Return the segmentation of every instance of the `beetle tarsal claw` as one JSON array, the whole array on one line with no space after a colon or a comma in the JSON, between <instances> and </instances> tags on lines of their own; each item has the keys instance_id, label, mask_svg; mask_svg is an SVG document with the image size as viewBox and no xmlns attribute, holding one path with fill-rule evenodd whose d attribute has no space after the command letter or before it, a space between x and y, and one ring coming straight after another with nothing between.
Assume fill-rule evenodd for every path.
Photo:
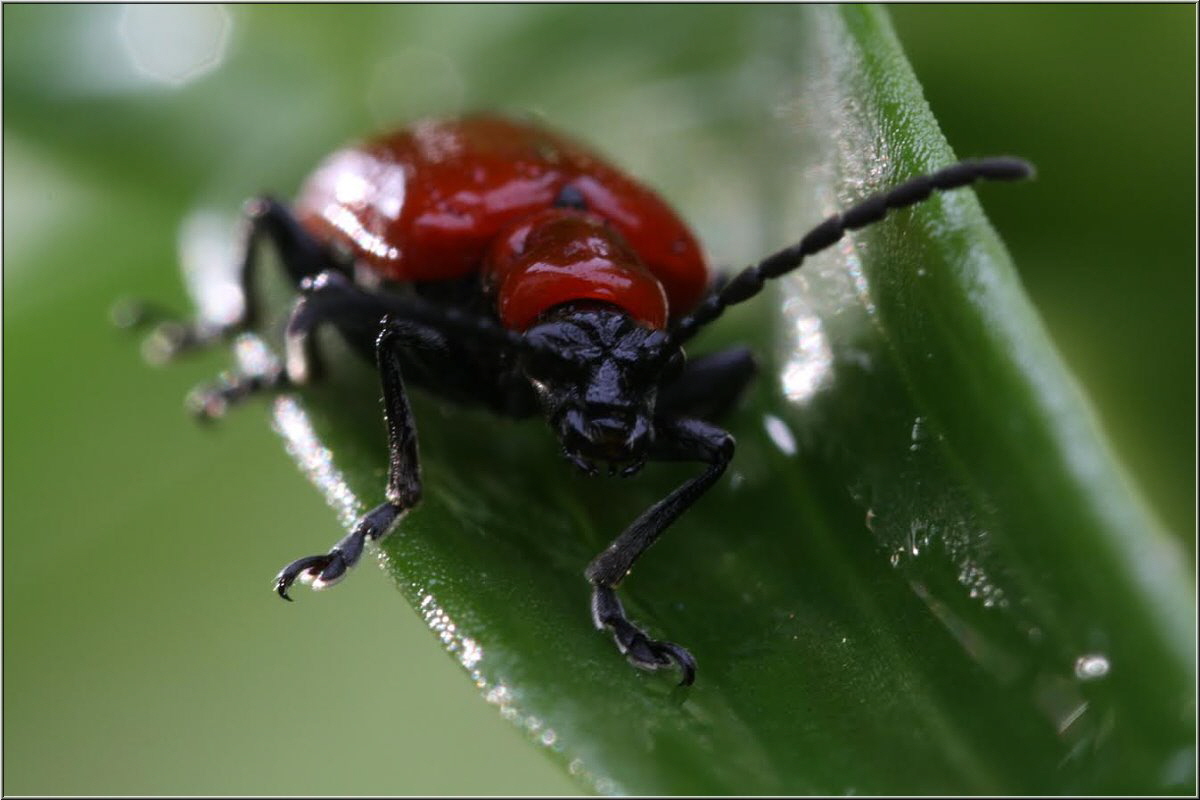
<instances>
[{"instance_id":1,"label":"beetle tarsal claw","mask_svg":"<svg viewBox=\"0 0 1200 800\"><path fill-rule=\"evenodd\" d=\"M682 672L681 686L687 686L694 682L696 670L696 661L688 649L671 642L652 639L628 619L622 605L611 587L598 586L593 591L593 619L598 628L609 628L618 649L631 664L639 668L652 671L675 664Z\"/></svg>"},{"instance_id":2,"label":"beetle tarsal claw","mask_svg":"<svg viewBox=\"0 0 1200 800\"><path fill-rule=\"evenodd\" d=\"M229 404L227 400L218 388L210 387L200 387L189 393L185 401L185 407L195 418L203 422L211 421L221 418L228 409Z\"/></svg>"},{"instance_id":3,"label":"beetle tarsal claw","mask_svg":"<svg viewBox=\"0 0 1200 800\"><path fill-rule=\"evenodd\" d=\"M315 569L305 572L304 576L312 576L310 581L307 581L313 590L322 590L337 583L343 579L351 566L338 551L331 554L331 561L317 575Z\"/></svg>"},{"instance_id":4,"label":"beetle tarsal claw","mask_svg":"<svg viewBox=\"0 0 1200 800\"><path fill-rule=\"evenodd\" d=\"M344 577L349 566L341 553L336 550L326 554L298 559L287 566L275 577L275 590L283 598L289 600L288 591L297 580L317 591L332 585Z\"/></svg>"},{"instance_id":5,"label":"beetle tarsal claw","mask_svg":"<svg viewBox=\"0 0 1200 800\"><path fill-rule=\"evenodd\" d=\"M696 662L690 651L679 645L669 642L650 639L638 631L631 642L622 649L628 661L636 667L652 671L674 665L678 666L682 672L681 686L691 685L694 681L696 669ZM618 648L622 644L618 639Z\"/></svg>"}]
</instances>

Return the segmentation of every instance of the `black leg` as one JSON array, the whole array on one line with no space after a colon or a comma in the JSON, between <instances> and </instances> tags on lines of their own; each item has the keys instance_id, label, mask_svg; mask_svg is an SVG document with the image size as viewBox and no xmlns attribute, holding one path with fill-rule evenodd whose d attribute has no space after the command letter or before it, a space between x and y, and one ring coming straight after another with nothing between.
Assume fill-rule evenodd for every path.
<instances>
[{"instance_id":1,"label":"black leg","mask_svg":"<svg viewBox=\"0 0 1200 800\"><path fill-rule=\"evenodd\" d=\"M169 314L153 304L131 303L114 311L114 319L121 327L141 327L148 324L159 323L147 341L146 354L152 361L165 362L185 352L197 350L254 326L260 311L255 285L259 245L264 238L273 245L290 280L297 286L305 278L334 267L325 249L307 233L286 206L268 197L258 197L247 202L244 209L245 221L239 279L243 300L243 311L237 319L221 324L203 320L182 321L171 319Z\"/></svg>"},{"instance_id":2,"label":"black leg","mask_svg":"<svg viewBox=\"0 0 1200 800\"><path fill-rule=\"evenodd\" d=\"M238 372L227 373L216 384L198 388L189 397L189 407L202 418L214 418L224 413L230 405L260 393L278 391L312 382L322 372L314 334L321 325L332 324L351 346L369 358L375 352L382 319L386 318L407 349L422 352L424 362L433 364L438 377L444 382L470 383L472 374L462 368L460 353L451 349L449 337L435 325L445 321L436 308L402 295L368 291L357 285L341 272L327 270L315 275L302 278L299 285L299 296L292 309L285 333L285 367L265 374ZM462 326L472 325L471 320L463 317ZM476 330L482 329L485 322L476 323Z\"/></svg>"},{"instance_id":3,"label":"black leg","mask_svg":"<svg viewBox=\"0 0 1200 800\"><path fill-rule=\"evenodd\" d=\"M592 612L597 628L610 630L619 649L635 666L652 670L675 663L683 672L681 685L690 685L694 679L696 667L694 658L685 648L670 642L653 640L629 620L615 592L616 587L638 559L678 517L712 486L725 470L734 453L734 439L729 433L704 421L684 418L660 422L657 428L657 439L650 456L653 460L695 460L708 462L704 472L686 482L642 514L602 553L593 560L584 574L593 585Z\"/></svg>"},{"instance_id":4,"label":"black leg","mask_svg":"<svg viewBox=\"0 0 1200 800\"><path fill-rule=\"evenodd\" d=\"M265 371L252 372L241 370L230 370L222 374L215 383L198 386L189 393L186 402L187 407L200 421L210 421L222 417L230 407L260 394L281 392L291 386L286 373L275 365L271 365Z\"/></svg>"},{"instance_id":5,"label":"black leg","mask_svg":"<svg viewBox=\"0 0 1200 800\"><path fill-rule=\"evenodd\" d=\"M374 348L381 321L389 308L380 295L373 295L356 286L341 272L325 271L314 277L303 277L299 283L300 294L290 314L286 339L286 369L273 364L264 372L254 372L243 369L224 373L216 383L199 387L189 394L187 406L202 421L221 417L230 406L262 393L277 392L310 382L320 374L320 360L312 334L319 325L328 322L333 324L350 340L359 344L368 355ZM436 335L415 325L409 325L410 333L427 351L438 346L432 339Z\"/></svg>"},{"instance_id":6,"label":"black leg","mask_svg":"<svg viewBox=\"0 0 1200 800\"><path fill-rule=\"evenodd\" d=\"M660 389L657 405L658 413L665 417L694 417L709 420L720 419L730 411L756 374L758 368L753 353L747 347L736 347L701 356L689 361L678 376Z\"/></svg>"},{"instance_id":7,"label":"black leg","mask_svg":"<svg viewBox=\"0 0 1200 800\"><path fill-rule=\"evenodd\" d=\"M406 347L419 350L444 362L449 370L452 359L446 337L431 325L411 319L412 309L404 298L384 293L372 293L356 285L342 273L328 271L302 281L300 287L301 295L294 306L286 328L286 369L290 382L304 385L320 375L320 362L313 335L318 327L325 323L332 323L352 346L370 342L372 347L377 347L378 330L384 318Z\"/></svg>"},{"instance_id":8,"label":"black leg","mask_svg":"<svg viewBox=\"0 0 1200 800\"><path fill-rule=\"evenodd\" d=\"M301 302L294 310L288 326L289 354L300 354L298 347L322 319L335 320L339 329L350 339L361 337L364 331L373 331L384 314L394 320L408 320L426 330L463 340L473 345L497 348L497 355L504 351L519 352L531 348L522 334L506 329L494 319L465 311L453 305L440 305L412 294L364 289L339 270L327 270L300 280L299 288L303 296Z\"/></svg>"},{"instance_id":9,"label":"black leg","mask_svg":"<svg viewBox=\"0 0 1200 800\"><path fill-rule=\"evenodd\" d=\"M286 566L275 578L276 592L289 601L288 590L297 579L319 589L335 583L360 559L366 540L379 540L387 535L404 512L416 505L421 496L421 490L416 431L401 374L399 348L411 344L411 335L406 326L386 324L379 335L375 346L383 393L385 423L388 431L389 468L385 502L366 514L349 534L337 543L328 553L299 559Z\"/></svg>"}]
</instances>

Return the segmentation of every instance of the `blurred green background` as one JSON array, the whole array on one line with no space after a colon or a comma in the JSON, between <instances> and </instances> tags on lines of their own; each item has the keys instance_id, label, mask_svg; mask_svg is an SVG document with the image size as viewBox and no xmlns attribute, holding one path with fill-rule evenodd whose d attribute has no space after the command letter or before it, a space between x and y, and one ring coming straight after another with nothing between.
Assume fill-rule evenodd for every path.
<instances>
[{"instance_id":1,"label":"blurred green background","mask_svg":"<svg viewBox=\"0 0 1200 800\"><path fill-rule=\"evenodd\" d=\"M139 362L134 342L106 327L111 300L132 293L184 306L177 243L182 221L199 208L233 217L242 198L269 188L286 196L324 151L367 130L425 113L483 106L537 110L582 132L617 160L668 189L721 263L738 263L778 243L761 241L753 190L733 183L720 197L692 192L670 140L771 119L772 105L787 100L797 13L788 7L232 7L215 16L197 7L173 7L164 18L111 6L4 7L4 791L11 794L94 793L563 793L578 787L485 703L434 640L377 569L363 568L348 585L289 607L271 597L268 580L282 563L333 538L335 518L291 464L258 408L234 415L214 431L197 430L180 411L183 394L227 364L221 353L158 372ZM1018 192L990 192L984 201L1049 329L1088 394L1132 477L1169 528L1194 550L1195 337L1195 8L897 7L890 12L931 104L959 156L1014 152L1038 163L1040 180ZM173 14L186 14L193 40L224 42L205 73L172 85L147 73L178 75L188 43L151 47ZM676 91L699 85L716 87L706 106ZM277 532L313 531L303 546ZM313 634L336 630L336 647Z\"/></svg>"}]
</instances>

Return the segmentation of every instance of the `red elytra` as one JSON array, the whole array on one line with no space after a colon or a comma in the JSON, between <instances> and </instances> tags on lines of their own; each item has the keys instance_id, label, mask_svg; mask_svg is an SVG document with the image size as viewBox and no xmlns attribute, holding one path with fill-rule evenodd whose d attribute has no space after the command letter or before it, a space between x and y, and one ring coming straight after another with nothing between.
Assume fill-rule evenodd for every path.
<instances>
[{"instance_id":1,"label":"red elytra","mask_svg":"<svg viewBox=\"0 0 1200 800\"><path fill-rule=\"evenodd\" d=\"M709 284L709 272L697 242L684 223L659 196L579 144L533 124L492 115L478 115L460 119L424 121L335 152L320 165L302 187L294 208L299 221L319 239L340 244L357 260L388 280L407 282L444 281L479 274L485 290L494 291L499 317L506 327L523 331L545 310L576 299L613 303L647 326L657 328L695 308ZM587 212L555 208L555 201L568 185L582 197Z\"/></svg>"}]
</instances>

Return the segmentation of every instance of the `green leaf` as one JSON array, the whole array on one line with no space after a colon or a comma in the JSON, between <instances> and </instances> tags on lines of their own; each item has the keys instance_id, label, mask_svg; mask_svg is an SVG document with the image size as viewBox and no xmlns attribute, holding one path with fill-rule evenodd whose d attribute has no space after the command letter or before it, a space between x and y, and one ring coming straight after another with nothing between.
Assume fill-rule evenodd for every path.
<instances>
[{"instance_id":1,"label":"green leaf","mask_svg":"<svg viewBox=\"0 0 1200 800\"><path fill-rule=\"evenodd\" d=\"M857 233L698 340L695 352L749 339L763 356L763 375L742 409L727 422L740 445L732 470L638 565L621 589L629 612L654 633L691 647L700 665L695 687L676 689L673 676L637 672L590 623L582 567L640 512L697 469L693 466L650 467L634 481L585 480L569 471L544 423L511 423L417 398L426 498L381 548L401 594L417 609L487 700L593 791L645 793L1150 793L1185 790L1194 780L1194 610L1191 579L1174 545L1129 487L1020 288L1011 265L972 192L957 190ZM813 141L767 142L788 160L755 159L778 218L763 220L764 236L780 245L839 206L953 160L881 10L845 6L807 11L799 94L779 112ZM276 423L305 468L349 520L382 499L384 450L373 379L365 368L338 373L328 385L276 404ZM986 186L982 192L1022 192L1022 186Z\"/></svg>"},{"instance_id":2,"label":"green leaf","mask_svg":"<svg viewBox=\"0 0 1200 800\"><path fill-rule=\"evenodd\" d=\"M286 198L317 159L344 140L415 117L480 107L539 112L663 191L723 266L735 266L788 242L837 206L952 157L931 127L878 11L752 4L253 6L149 8L166 27L131 40L127 20L146 6L32 4L4 6L4 639L6 787L19 794L336 794L562 792L574 761L580 788L711 788L1143 791L1193 790L1193 579L1128 492L1004 267L980 243L970 193L957 193L842 242L795 278L719 323L693 352L750 341L764 357L764 372L743 409L726 422L741 444L731 473L640 562L623 593L638 619L697 651L700 682L688 693L626 666L588 621L582 566L636 514L692 471L654 465L635 481L586 480L571 474L543 423L511 424L423 400L419 412L431 499L388 544L407 593L476 644L479 693L384 574L367 566L337 590L286 605L271 594L269 578L285 560L329 546L337 527L253 406L202 432L181 414L181 395L225 365L224 351L162 371L145 368L134 341L107 328L107 309L117 296L138 295L183 310L176 237L219 212L232 232L239 202L264 188ZM1078 12L1035 6L927 10L893 9L950 139L963 157L1012 149L1044 170L1037 184L984 187L979 194L1015 254L1032 298L1139 482L1185 547L1195 548L1194 7ZM380 500L384 457L375 378L366 367L302 398L354 492L340 500L358 510ZM188 82L163 84L140 67L200 35L194 15L227 17L229 37ZM793 433L800 454L783 454L766 431L768 414ZM809 394L805 376L829 375Z\"/></svg>"}]
</instances>

